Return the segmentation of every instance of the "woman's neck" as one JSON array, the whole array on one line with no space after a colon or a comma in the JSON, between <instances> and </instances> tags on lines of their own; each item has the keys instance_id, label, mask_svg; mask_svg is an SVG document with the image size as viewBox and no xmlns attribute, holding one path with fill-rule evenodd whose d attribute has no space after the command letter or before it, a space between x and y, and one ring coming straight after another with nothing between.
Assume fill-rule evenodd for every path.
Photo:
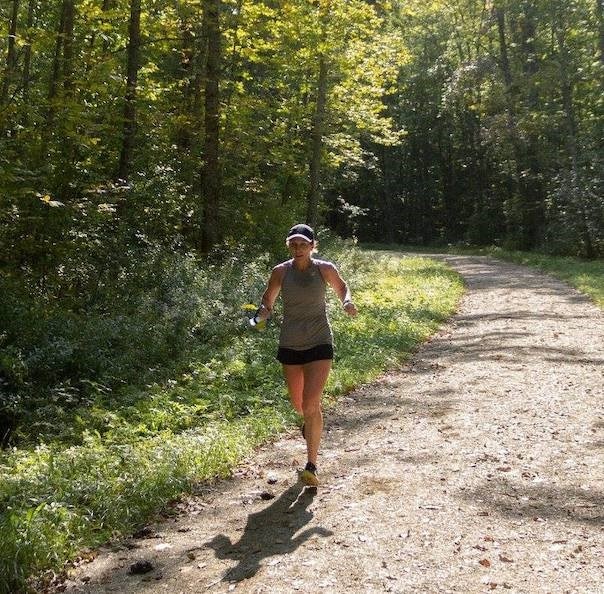
<instances>
[{"instance_id":1,"label":"woman's neck","mask_svg":"<svg viewBox=\"0 0 604 594\"><path fill-rule=\"evenodd\" d=\"M310 257L306 259L299 259L293 258L292 261L292 265L296 270L303 271L307 269L311 266L312 262L312 260Z\"/></svg>"}]
</instances>

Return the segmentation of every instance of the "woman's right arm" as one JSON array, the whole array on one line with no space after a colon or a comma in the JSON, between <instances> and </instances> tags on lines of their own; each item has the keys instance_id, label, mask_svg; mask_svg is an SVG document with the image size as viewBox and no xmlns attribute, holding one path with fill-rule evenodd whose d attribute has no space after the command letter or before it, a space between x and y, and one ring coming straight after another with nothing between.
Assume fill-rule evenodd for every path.
<instances>
[{"instance_id":1,"label":"woman's right arm","mask_svg":"<svg viewBox=\"0 0 604 594\"><path fill-rule=\"evenodd\" d=\"M285 267L282 263L273 268L266 288L263 294L257 317L262 320L268 319L271 316L274 304L280 292L282 282L285 272Z\"/></svg>"}]
</instances>

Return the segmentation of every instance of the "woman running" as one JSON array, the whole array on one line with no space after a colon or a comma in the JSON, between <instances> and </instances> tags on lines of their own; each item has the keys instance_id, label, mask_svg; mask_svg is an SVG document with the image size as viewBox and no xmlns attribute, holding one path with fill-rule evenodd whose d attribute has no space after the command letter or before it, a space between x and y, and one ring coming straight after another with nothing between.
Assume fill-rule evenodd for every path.
<instances>
[{"instance_id":1,"label":"woman running","mask_svg":"<svg viewBox=\"0 0 604 594\"><path fill-rule=\"evenodd\" d=\"M259 308L254 319L260 321L270 318L276 297L282 293L283 314L277 358L282 364L283 371L292 405L303 418L302 433L306 441L308 462L301 474L302 481L309 486L318 486L317 469L317 460L323 427L321 396L332 366L333 354L333 337L326 310L326 285L330 285L339 297L347 314L354 317L357 313L348 287L333 263L312 258L317 246L313 229L303 223L292 227L287 235L286 242L292 258L273 268Z\"/></svg>"}]
</instances>

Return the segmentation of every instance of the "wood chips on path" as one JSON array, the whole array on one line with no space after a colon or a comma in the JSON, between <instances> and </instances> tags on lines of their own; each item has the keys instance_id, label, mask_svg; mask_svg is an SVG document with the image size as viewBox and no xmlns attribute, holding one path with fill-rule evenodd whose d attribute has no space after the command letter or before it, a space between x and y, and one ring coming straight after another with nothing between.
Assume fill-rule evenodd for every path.
<instances>
[{"instance_id":1,"label":"wood chips on path","mask_svg":"<svg viewBox=\"0 0 604 594\"><path fill-rule=\"evenodd\" d=\"M79 566L65 586L68 592L121 593L262 593L319 592L342 593L392 592L405 593L604 593L604 433L603 400L604 318L602 311L565 284L531 269L476 256L433 256L444 259L464 276L468 290L451 322L419 350L406 367L352 393L326 415L326 430L320 462L322 486L315 491L297 485L295 467L304 462L305 446L297 432L264 447L230 479L203 488L201 493L180 503L180 513L114 549L101 551L95 561ZM135 562L148 573L131 574Z\"/></svg>"}]
</instances>

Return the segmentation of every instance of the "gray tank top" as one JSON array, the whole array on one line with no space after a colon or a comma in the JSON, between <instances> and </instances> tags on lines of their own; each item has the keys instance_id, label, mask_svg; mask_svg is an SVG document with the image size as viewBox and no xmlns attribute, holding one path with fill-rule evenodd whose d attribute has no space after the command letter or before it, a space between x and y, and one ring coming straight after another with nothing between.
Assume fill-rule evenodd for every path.
<instances>
[{"instance_id":1,"label":"gray tank top","mask_svg":"<svg viewBox=\"0 0 604 594\"><path fill-rule=\"evenodd\" d=\"M331 328L327 317L325 296L326 285L316 261L311 260L311 265L304 271L297 270L293 265L293 261L289 261L282 283L281 290L283 305L283 320L280 333L279 346L296 350L305 350L323 344L333 344L333 338Z\"/></svg>"}]
</instances>

